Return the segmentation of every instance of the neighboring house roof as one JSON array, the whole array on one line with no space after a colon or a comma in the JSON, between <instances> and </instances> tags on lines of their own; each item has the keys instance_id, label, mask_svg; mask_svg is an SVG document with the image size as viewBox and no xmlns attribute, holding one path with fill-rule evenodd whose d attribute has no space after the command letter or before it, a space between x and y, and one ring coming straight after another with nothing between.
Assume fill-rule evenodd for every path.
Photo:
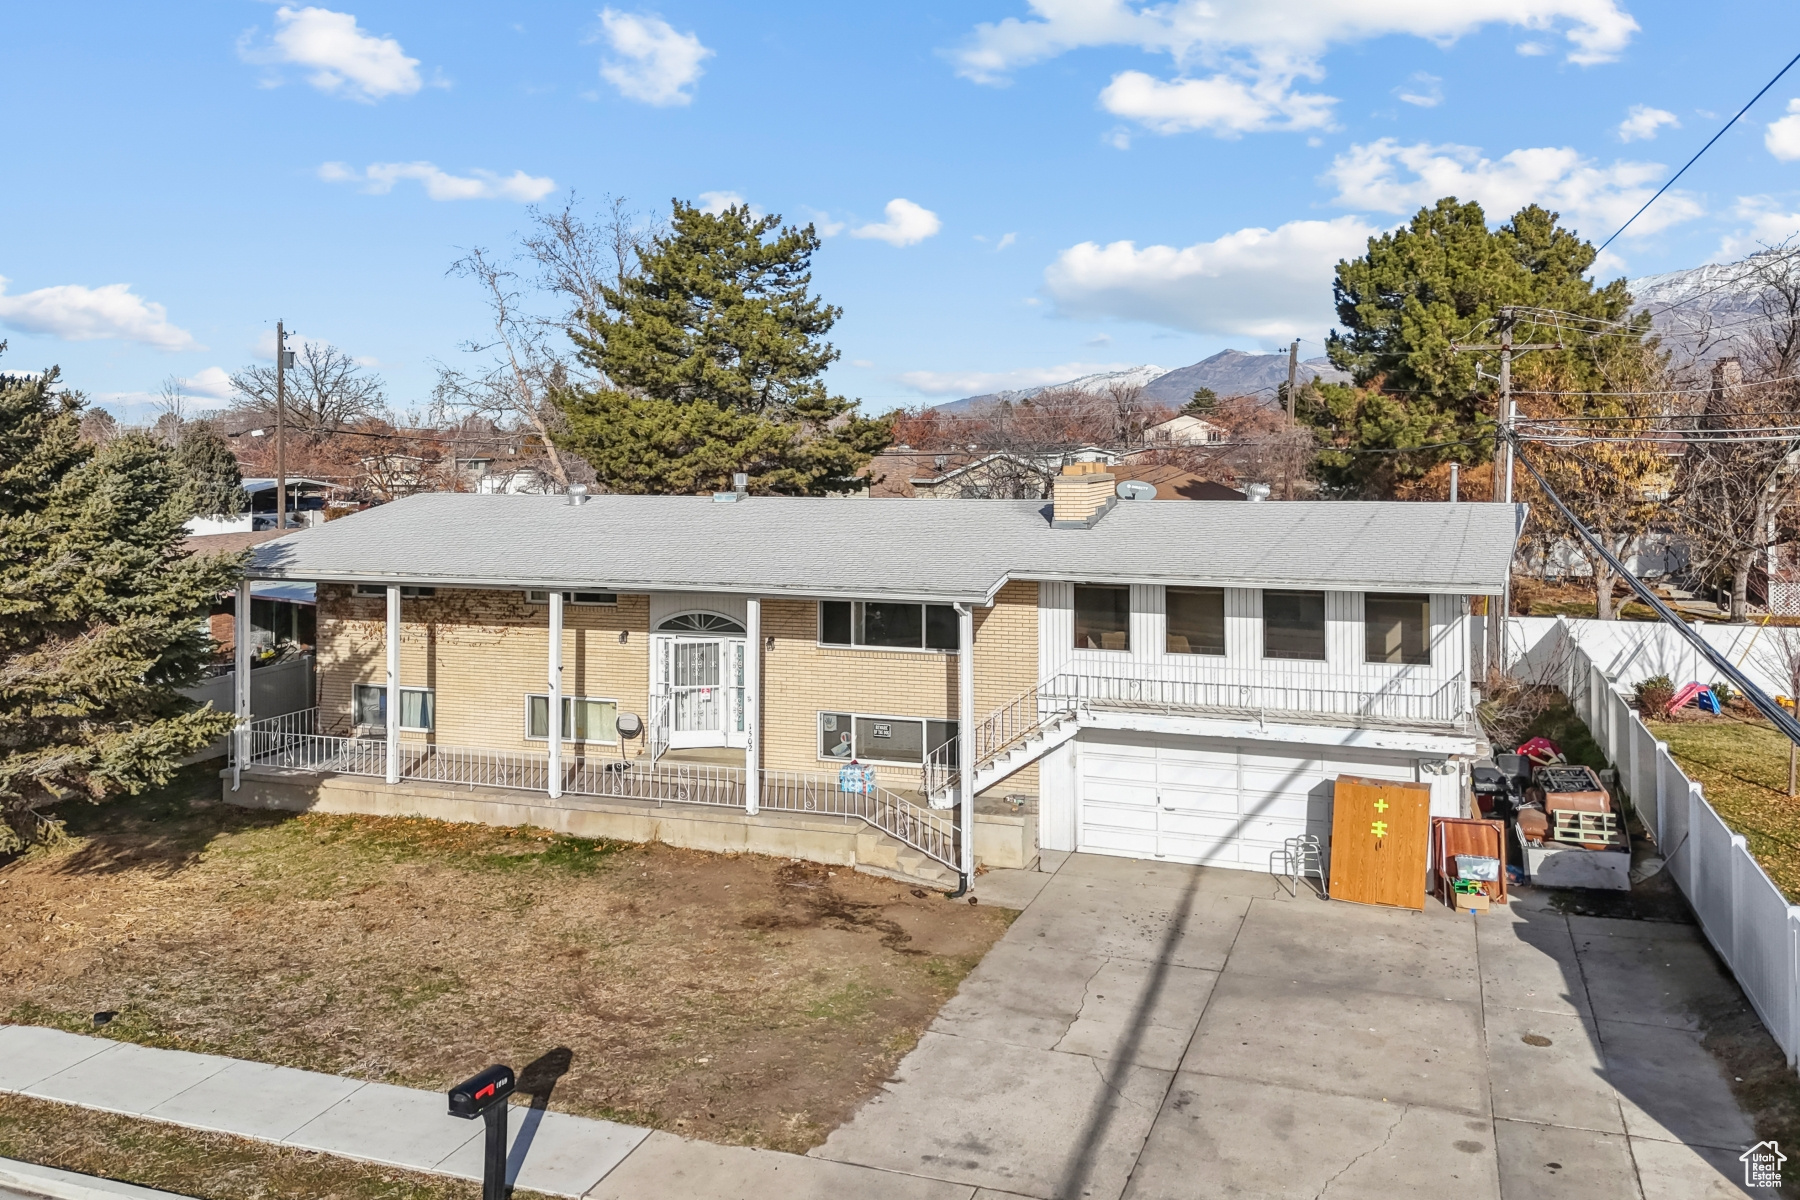
<instances>
[{"instance_id":1,"label":"neighboring house roof","mask_svg":"<svg viewBox=\"0 0 1800 1200\"><path fill-rule=\"evenodd\" d=\"M695 590L776 596L844 596L986 603L1008 579L1495 594L1506 581L1521 507L1474 503L1297 501L1238 504L1117 503L1089 529L1052 529L1046 501L954 500L923 504L911 500L754 497L728 504L701 497L599 495L577 506L559 497L425 493L289 535L254 549L251 578L564 589L600 586L619 591Z\"/></svg>"},{"instance_id":2,"label":"neighboring house roof","mask_svg":"<svg viewBox=\"0 0 1800 1200\"><path fill-rule=\"evenodd\" d=\"M185 538L182 545L183 550L190 554L209 554L236 553L282 536L278 529L262 530L196 535Z\"/></svg>"},{"instance_id":3,"label":"neighboring house roof","mask_svg":"<svg viewBox=\"0 0 1800 1200\"><path fill-rule=\"evenodd\" d=\"M265 492L273 492L276 488L276 479L272 477L254 477L242 479L242 488L247 493L255 494ZM299 489L303 490L310 489L328 490L335 486L327 482L291 476L285 480L289 491Z\"/></svg>"},{"instance_id":4,"label":"neighboring house roof","mask_svg":"<svg viewBox=\"0 0 1800 1200\"><path fill-rule=\"evenodd\" d=\"M1213 501L1248 500L1245 493L1173 464L1150 464L1140 465L1127 462L1110 467L1110 471L1118 480L1136 480L1153 484L1156 488L1155 500L1198 500Z\"/></svg>"}]
</instances>

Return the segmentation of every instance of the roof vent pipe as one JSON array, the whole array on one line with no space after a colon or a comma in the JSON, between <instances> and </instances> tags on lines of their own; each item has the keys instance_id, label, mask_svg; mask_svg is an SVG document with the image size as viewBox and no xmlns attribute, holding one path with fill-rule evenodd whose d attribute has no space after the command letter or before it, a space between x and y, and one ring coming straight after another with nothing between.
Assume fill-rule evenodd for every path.
<instances>
[{"instance_id":1,"label":"roof vent pipe","mask_svg":"<svg viewBox=\"0 0 1800 1200\"><path fill-rule=\"evenodd\" d=\"M581 484L572 484L568 486L566 503L571 506L578 506L584 503L588 497L588 486Z\"/></svg>"},{"instance_id":2,"label":"roof vent pipe","mask_svg":"<svg viewBox=\"0 0 1800 1200\"><path fill-rule=\"evenodd\" d=\"M1251 483L1245 489L1247 499L1251 501L1267 501L1270 495L1270 486L1263 483Z\"/></svg>"},{"instance_id":3,"label":"roof vent pipe","mask_svg":"<svg viewBox=\"0 0 1800 1200\"><path fill-rule=\"evenodd\" d=\"M747 495L748 479L747 473L743 472L735 472L732 477L733 490L741 496Z\"/></svg>"}]
</instances>

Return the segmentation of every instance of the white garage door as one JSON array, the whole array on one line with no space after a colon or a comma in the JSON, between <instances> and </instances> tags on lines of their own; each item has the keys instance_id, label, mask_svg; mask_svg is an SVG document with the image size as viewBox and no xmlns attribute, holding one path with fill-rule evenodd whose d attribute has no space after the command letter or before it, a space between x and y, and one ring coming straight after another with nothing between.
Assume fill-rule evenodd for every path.
<instances>
[{"instance_id":1,"label":"white garage door","mask_svg":"<svg viewBox=\"0 0 1800 1200\"><path fill-rule=\"evenodd\" d=\"M1354 754L1277 744L1147 737L1140 739L1081 743L1078 846L1083 851L1268 870L1271 854L1289 837L1310 832L1329 842L1332 783L1341 773L1405 781L1415 779L1415 761L1411 756Z\"/></svg>"}]
</instances>

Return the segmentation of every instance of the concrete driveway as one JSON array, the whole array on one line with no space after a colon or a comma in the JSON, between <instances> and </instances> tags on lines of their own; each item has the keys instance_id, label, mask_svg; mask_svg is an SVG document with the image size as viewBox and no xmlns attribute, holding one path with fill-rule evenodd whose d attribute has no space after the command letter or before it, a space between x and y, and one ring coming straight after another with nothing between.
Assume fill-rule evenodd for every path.
<instances>
[{"instance_id":1,"label":"concrete driveway","mask_svg":"<svg viewBox=\"0 0 1800 1200\"><path fill-rule=\"evenodd\" d=\"M886 1087L812 1155L977 1187L976 1197L1129 1198L1281 1197L1658 1200L1741 1195L1738 1155L1756 1140L1715 1061L1701 1046L1696 1012L1743 1000L1692 927L1564 916L1523 902L1479 918L1431 907L1422 915L1289 896L1267 875L1074 854L1049 874L995 873L979 889L990 902L1023 905L1024 913L966 981Z\"/></svg>"}]
</instances>

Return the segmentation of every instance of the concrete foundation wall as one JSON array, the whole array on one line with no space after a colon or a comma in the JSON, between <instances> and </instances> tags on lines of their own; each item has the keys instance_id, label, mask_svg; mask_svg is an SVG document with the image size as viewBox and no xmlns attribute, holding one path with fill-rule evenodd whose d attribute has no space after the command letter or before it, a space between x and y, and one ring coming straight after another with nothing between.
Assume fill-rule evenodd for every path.
<instances>
[{"instance_id":1,"label":"concrete foundation wall","mask_svg":"<svg viewBox=\"0 0 1800 1200\"><path fill-rule=\"evenodd\" d=\"M889 872L902 871L900 844L857 819L766 811L753 816L734 808L575 797L552 800L543 794L511 790L408 783L392 785L371 777L311 774L255 767L244 772L239 789L233 792L230 771L222 772L222 797L226 803L249 808L428 819L499 826L532 826L583 838L660 843L711 852L763 854ZM1001 812L978 812L975 837L978 863L992 867L1028 866L1037 860L1035 811L1013 812L1003 803Z\"/></svg>"}]
</instances>

